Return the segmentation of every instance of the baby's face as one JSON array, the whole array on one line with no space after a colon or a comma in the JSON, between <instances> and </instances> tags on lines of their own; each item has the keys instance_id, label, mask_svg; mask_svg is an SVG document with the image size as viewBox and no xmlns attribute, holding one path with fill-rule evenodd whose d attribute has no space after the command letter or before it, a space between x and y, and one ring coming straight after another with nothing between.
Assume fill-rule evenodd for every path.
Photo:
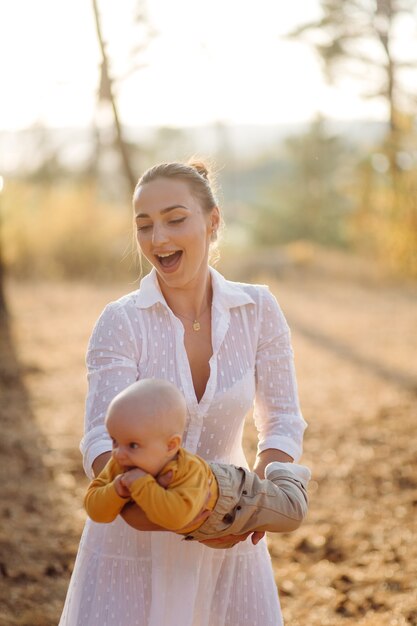
<instances>
[{"instance_id":1,"label":"baby's face","mask_svg":"<svg viewBox=\"0 0 417 626\"><path fill-rule=\"evenodd\" d=\"M134 468L139 468L148 473L155 476L159 473L172 456L172 451L169 450L166 435L162 436L151 426L132 424L129 420L119 419L110 419L107 425L108 431L112 439L113 449L112 454L124 471Z\"/></svg>"}]
</instances>

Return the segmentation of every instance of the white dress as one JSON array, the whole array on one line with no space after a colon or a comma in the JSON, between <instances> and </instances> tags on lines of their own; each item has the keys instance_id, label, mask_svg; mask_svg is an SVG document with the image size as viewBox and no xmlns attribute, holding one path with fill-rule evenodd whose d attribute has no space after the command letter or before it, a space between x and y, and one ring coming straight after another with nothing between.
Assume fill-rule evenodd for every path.
<instances>
[{"instance_id":1,"label":"white dress","mask_svg":"<svg viewBox=\"0 0 417 626\"><path fill-rule=\"evenodd\" d=\"M210 376L202 400L197 402L184 343L184 330L180 320L169 309L159 288L154 270L141 281L140 289L108 305L94 327L87 354L89 389L86 406L85 435L81 443L86 474L91 478L93 459L112 448L103 422L107 406L115 395L137 379L153 377L168 379L179 387L186 399L189 414L183 447L209 460L247 466L241 444L245 416L255 402L255 419L259 433L259 449L276 448L285 451L297 461L301 455L302 435L306 425L300 412L288 326L275 299L266 287L234 283L226 280L210 267L213 287L212 328L213 355L210 360ZM171 532L143 532L134 530L119 516L112 524L99 524L87 519L59 626L279 626L283 622L269 555L264 539L255 547L249 539L228 550L211 549L196 542L188 542Z\"/></svg>"}]
</instances>

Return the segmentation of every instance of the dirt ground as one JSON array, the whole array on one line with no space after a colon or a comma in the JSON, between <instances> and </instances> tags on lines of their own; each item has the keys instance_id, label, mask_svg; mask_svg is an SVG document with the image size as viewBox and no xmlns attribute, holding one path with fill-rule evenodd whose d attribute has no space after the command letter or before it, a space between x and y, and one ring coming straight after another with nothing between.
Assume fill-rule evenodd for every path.
<instances>
[{"instance_id":1,"label":"dirt ground","mask_svg":"<svg viewBox=\"0 0 417 626\"><path fill-rule=\"evenodd\" d=\"M313 469L310 491L311 505L307 522L295 533L268 537L287 626L336 626L340 625L385 626L417 625L417 432L416 428L417 362L417 287L390 285L378 286L374 282L328 273L295 271L267 280L276 294L292 329L301 402L309 427L306 433L304 461ZM79 451L85 391L84 352L92 325L105 304L133 288L129 285L101 286L79 283L10 282L6 287L11 311L10 323L0 322L0 453L1 457L0 536L0 626L55 626L58 621L85 516L81 504L86 481L82 471ZM252 459L256 436L249 417L246 430L246 449Z\"/></svg>"}]
</instances>

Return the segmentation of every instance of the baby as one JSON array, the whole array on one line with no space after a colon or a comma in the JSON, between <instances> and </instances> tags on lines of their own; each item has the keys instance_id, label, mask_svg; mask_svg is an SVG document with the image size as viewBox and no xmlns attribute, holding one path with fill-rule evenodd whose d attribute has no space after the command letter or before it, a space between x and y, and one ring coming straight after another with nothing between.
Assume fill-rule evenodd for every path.
<instances>
[{"instance_id":1,"label":"baby","mask_svg":"<svg viewBox=\"0 0 417 626\"><path fill-rule=\"evenodd\" d=\"M274 462L267 466L265 472L267 479L261 479L255 474L242 467L206 461L180 447L186 421L186 403L180 391L172 384L164 380L144 379L133 384L116 396L109 406L106 418L106 426L113 443L112 456L102 471L89 485L84 502L87 513L96 522L112 522L130 500L136 502L152 522L164 528L180 533L188 540L206 540L231 534L238 535L255 531L289 532L299 527L307 512L307 485L311 475L309 469L297 464ZM167 488L161 487L155 478L172 471L172 478ZM202 522L199 513L205 508L211 511L209 517Z\"/></svg>"}]
</instances>

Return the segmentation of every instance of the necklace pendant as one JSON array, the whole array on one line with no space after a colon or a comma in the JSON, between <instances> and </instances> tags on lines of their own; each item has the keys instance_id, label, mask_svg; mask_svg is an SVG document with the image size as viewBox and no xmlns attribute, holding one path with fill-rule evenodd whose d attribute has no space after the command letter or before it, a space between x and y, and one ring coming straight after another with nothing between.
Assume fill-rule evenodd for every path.
<instances>
[{"instance_id":1,"label":"necklace pendant","mask_svg":"<svg viewBox=\"0 0 417 626\"><path fill-rule=\"evenodd\" d=\"M194 320L193 325L193 330L195 331L199 331L201 327L199 322L196 320Z\"/></svg>"}]
</instances>

